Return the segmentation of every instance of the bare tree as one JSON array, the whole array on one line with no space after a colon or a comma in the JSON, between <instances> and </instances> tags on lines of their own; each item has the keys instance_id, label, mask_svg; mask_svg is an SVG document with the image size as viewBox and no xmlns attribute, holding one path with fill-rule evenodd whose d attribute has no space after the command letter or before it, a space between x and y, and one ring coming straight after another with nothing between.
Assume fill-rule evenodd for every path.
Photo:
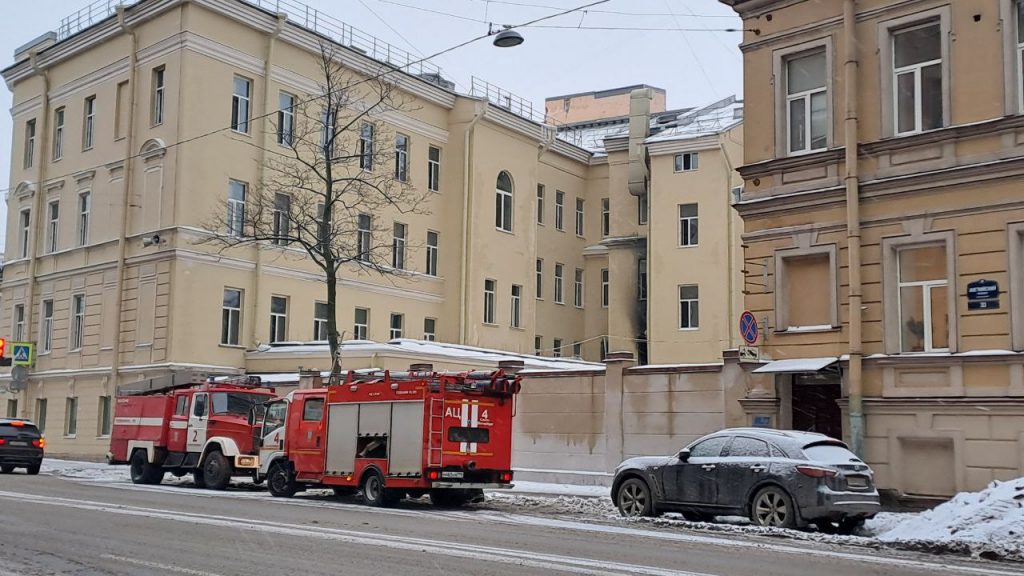
<instances>
[{"instance_id":1,"label":"bare tree","mask_svg":"<svg viewBox=\"0 0 1024 576\"><path fill-rule=\"evenodd\" d=\"M230 247L251 244L299 247L323 273L326 282L327 336L332 360L331 381L336 383L340 375L340 336L336 319L339 275L347 269L374 271L384 275L405 274L390 242L374 242L377 238L389 237L390 226L384 224L385 215L421 213L427 196L409 185L408 138L394 133L381 118L387 112L406 109L406 99L389 80L390 71L362 76L342 66L335 45L322 41L316 60L321 78L320 93L297 98L292 106L282 108L271 122L276 145L264 148L265 175L263 181L247 188L229 190L228 205L210 216L205 226L215 234L204 242Z\"/></svg>"}]
</instances>

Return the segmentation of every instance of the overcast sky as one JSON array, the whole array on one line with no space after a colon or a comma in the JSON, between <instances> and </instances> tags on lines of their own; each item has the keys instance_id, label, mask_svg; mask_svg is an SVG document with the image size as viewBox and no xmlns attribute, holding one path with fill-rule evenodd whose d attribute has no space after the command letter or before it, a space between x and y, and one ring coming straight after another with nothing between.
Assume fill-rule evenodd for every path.
<instances>
[{"instance_id":1,"label":"overcast sky","mask_svg":"<svg viewBox=\"0 0 1024 576\"><path fill-rule=\"evenodd\" d=\"M667 89L669 108L700 105L741 92L740 33L717 30L740 27L741 21L716 0L610 0L583 13L577 12L542 22L547 28L521 29L526 42L515 48L499 49L484 39L444 55L434 60L461 93L467 91L474 75L534 103L535 107L542 108L544 97L644 83ZM487 23L520 24L590 2L583 0L306 0L306 4L418 56L426 56L487 32ZM0 22L0 62L4 68L12 62L14 49L41 34L56 29L61 19L90 4L89 0L37 0L18 2L4 1L5 16ZM0 179L8 187L12 127L9 112L0 115ZM9 111L12 94L5 89L0 90L0 106ZM0 202L0 221L6 226L6 204ZM254 0L266 6L274 6L277 0ZM638 30L585 29L590 28L642 28ZM280 0L286 4L299 5L299 0Z\"/></svg>"}]
</instances>

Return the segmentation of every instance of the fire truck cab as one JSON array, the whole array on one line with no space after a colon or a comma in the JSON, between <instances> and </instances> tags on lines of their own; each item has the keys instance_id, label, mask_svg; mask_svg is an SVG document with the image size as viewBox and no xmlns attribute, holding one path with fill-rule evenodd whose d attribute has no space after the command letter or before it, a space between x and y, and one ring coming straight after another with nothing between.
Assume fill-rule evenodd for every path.
<instances>
[{"instance_id":1,"label":"fire truck cab","mask_svg":"<svg viewBox=\"0 0 1024 576\"><path fill-rule=\"evenodd\" d=\"M482 493L483 488L510 488L512 479L511 460L512 421L520 377L498 370L455 373L373 371L349 374L344 384L291 392L287 397L267 404L262 425L261 474L266 476L269 490L274 496L289 497L306 488L329 487L339 494L358 491L366 503L375 506L390 505L405 496L419 497L428 493L435 504L449 506L464 504Z\"/></svg>"},{"instance_id":2,"label":"fire truck cab","mask_svg":"<svg viewBox=\"0 0 1024 576\"><path fill-rule=\"evenodd\" d=\"M120 390L116 402L108 461L112 464L129 463L132 482L139 484L159 484L167 471L179 477L192 472L197 486L220 490L227 486L232 476L249 475L257 479L259 462L250 415L253 408L275 397L273 389L262 388L258 378L243 377L220 380L191 381L130 391Z\"/></svg>"}]
</instances>

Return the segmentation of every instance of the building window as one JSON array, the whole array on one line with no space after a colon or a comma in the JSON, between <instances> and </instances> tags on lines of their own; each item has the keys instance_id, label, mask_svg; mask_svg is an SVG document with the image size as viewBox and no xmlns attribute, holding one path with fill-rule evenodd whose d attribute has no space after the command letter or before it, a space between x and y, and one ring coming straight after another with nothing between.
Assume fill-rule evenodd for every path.
<instances>
[{"instance_id":1,"label":"building window","mask_svg":"<svg viewBox=\"0 0 1024 576\"><path fill-rule=\"evenodd\" d=\"M85 313L85 294L77 294L72 296L71 322L70 333L69 349L73 351L81 349L83 340Z\"/></svg>"},{"instance_id":2,"label":"building window","mask_svg":"<svg viewBox=\"0 0 1024 576\"><path fill-rule=\"evenodd\" d=\"M836 305L838 296L834 263L836 249L834 245L816 247L781 250L777 252L775 263L776 279L776 323L779 330L792 331L826 330L838 323Z\"/></svg>"},{"instance_id":3,"label":"building window","mask_svg":"<svg viewBox=\"0 0 1024 576\"><path fill-rule=\"evenodd\" d=\"M683 204L678 205L679 219L679 247L697 246L698 242L698 209L697 204Z\"/></svg>"},{"instance_id":4,"label":"building window","mask_svg":"<svg viewBox=\"0 0 1024 576\"><path fill-rule=\"evenodd\" d=\"M522 286L513 284L511 287L511 320L510 325L514 328L521 328L521 310L522 290Z\"/></svg>"},{"instance_id":5,"label":"building window","mask_svg":"<svg viewBox=\"0 0 1024 576\"><path fill-rule=\"evenodd\" d=\"M25 133L25 143L23 163L24 168L27 169L32 167L34 162L34 153L36 137L36 119L31 119L26 122Z\"/></svg>"},{"instance_id":6,"label":"building window","mask_svg":"<svg viewBox=\"0 0 1024 576\"><path fill-rule=\"evenodd\" d=\"M585 219L584 214L584 200L580 198L576 198L575 227L576 235L582 237L584 234L584 223Z\"/></svg>"},{"instance_id":7,"label":"building window","mask_svg":"<svg viewBox=\"0 0 1024 576\"><path fill-rule=\"evenodd\" d=\"M578 359L582 359L582 343L578 342L573 342L572 346L573 348L573 357Z\"/></svg>"},{"instance_id":8,"label":"building window","mask_svg":"<svg viewBox=\"0 0 1024 576\"><path fill-rule=\"evenodd\" d=\"M47 399L43 398L37 398L35 406L35 416L34 421L41 433L45 432L47 416Z\"/></svg>"},{"instance_id":9,"label":"building window","mask_svg":"<svg viewBox=\"0 0 1024 576\"><path fill-rule=\"evenodd\" d=\"M55 200L48 203L47 209L48 221L46 232L46 253L52 253L57 251L59 244L59 200Z\"/></svg>"},{"instance_id":10,"label":"building window","mask_svg":"<svg viewBox=\"0 0 1024 576\"><path fill-rule=\"evenodd\" d=\"M235 76L233 80L233 89L231 119L231 127L233 131L249 134L251 90L252 84L250 80L241 77Z\"/></svg>"},{"instance_id":11,"label":"building window","mask_svg":"<svg viewBox=\"0 0 1024 576\"><path fill-rule=\"evenodd\" d=\"M432 276L438 276L439 232L427 231L426 254L426 274Z\"/></svg>"},{"instance_id":12,"label":"building window","mask_svg":"<svg viewBox=\"0 0 1024 576\"><path fill-rule=\"evenodd\" d=\"M357 340L367 340L368 336L368 323L369 309L356 308L354 312L354 322L353 337Z\"/></svg>"},{"instance_id":13,"label":"building window","mask_svg":"<svg viewBox=\"0 0 1024 576\"><path fill-rule=\"evenodd\" d=\"M13 398L7 400L6 417L11 418L18 418L18 400Z\"/></svg>"},{"instance_id":14,"label":"building window","mask_svg":"<svg viewBox=\"0 0 1024 576\"><path fill-rule=\"evenodd\" d=\"M899 249L897 255L901 344L901 352L930 352L947 351L949 347L949 310L946 250L943 244Z\"/></svg>"},{"instance_id":15,"label":"building window","mask_svg":"<svg viewBox=\"0 0 1024 576\"><path fill-rule=\"evenodd\" d=\"M287 311L288 303L287 298L278 296L272 296L270 306L270 333L269 342L273 343L283 341L287 339Z\"/></svg>"},{"instance_id":16,"label":"building window","mask_svg":"<svg viewBox=\"0 0 1024 576\"><path fill-rule=\"evenodd\" d=\"M484 287L484 298L483 323L488 324L496 324L496 309L495 305L496 291L496 281L491 279L486 279Z\"/></svg>"},{"instance_id":17,"label":"building window","mask_svg":"<svg viewBox=\"0 0 1024 576\"><path fill-rule=\"evenodd\" d=\"M320 121L321 125L320 146L323 150L325 159L331 162L335 157L336 127L336 120L337 114L326 108L321 114Z\"/></svg>"},{"instance_id":18,"label":"building window","mask_svg":"<svg viewBox=\"0 0 1024 576\"><path fill-rule=\"evenodd\" d=\"M800 55L787 59L785 66L787 98L787 131L788 149L790 153L799 153L826 148L828 123L827 78L826 54L824 50L819 50L812 53Z\"/></svg>"},{"instance_id":19,"label":"building window","mask_svg":"<svg viewBox=\"0 0 1024 576\"><path fill-rule=\"evenodd\" d=\"M897 31L892 34L893 63L893 83L896 135L902 135L940 128L943 124L943 84L941 27L939 22L931 22Z\"/></svg>"},{"instance_id":20,"label":"building window","mask_svg":"<svg viewBox=\"0 0 1024 576\"><path fill-rule=\"evenodd\" d=\"M558 338L553 338L553 344L552 355L555 357L562 357L562 339Z\"/></svg>"},{"instance_id":21,"label":"building window","mask_svg":"<svg viewBox=\"0 0 1024 576\"><path fill-rule=\"evenodd\" d=\"M94 139L96 104L96 96L90 96L85 99L83 110L83 122L82 145L83 151L93 148Z\"/></svg>"},{"instance_id":22,"label":"building window","mask_svg":"<svg viewBox=\"0 0 1024 576\"><path fill-rule=\"evenodd\" d=\"M637 197L638 203L638 225L647 225L649 213L649 206L647 194L643 194Z\"/></svg>"},{"instance_id":23,"label":"building window","mask_svg":"<svg viewBox=\"0 0 1024 576\"><path fill-rule=\"evenodd\" d=\"M681 285L679 288L679 326L680 330L698 329L699 325L699 295L698 286L694 285Z\"/></svg>"},{"instance_id":24,"label":"building window","mask_svg":"<svg viewBox=\"0 0 1024 576\"><path fill-rule=\"evenodd\" d=\"M273 215L272 230L273 235L272 244L283 246L289 244L290 222L291 196L284 193L275 193L274 201L275 203Z\"/></svg>"},{"instance_id":25,"label":"building window","mask_svg":"<svg viewBox=\"0 0 1024 576\"><path fill-rule=\"evenodd\" d=\"M114 126L115 140L119 140L127 136L128 122L131 111L129 83L126 80L117 84L116 89L116 94Z\"/></svg>"},{"instance_id":26,"label":"building window","mask_svg":"<svg viewBox=\"0 0 1024 576\"><path fill-rule=\"evenodd\" d=\"M54 133L52 149L54 161L60 160L63 155L63 139L65 123L65 107L60 107L54 111Z\"/></svg>"},{"instance_id":27,"label":"building window","mask_svg":"<svg viewBox=\"0 0 1024 576\"><path fill-rule=\"evenodd\" d=\"M242 291L235 289L225 288L223 294L221 344L235 346L239 345L242 299Z\"/></svg>"},{"instance_id":28,"label":"building window","mask_svg":"<svg viewBox=\"0 0 1024 576\"><path fill-rule=\"evenodd\" d=\"M536 204L536 220L538 224L544 224L545 216L545 187L542 183L537 185Z\"/></svg>"},{"instance_id":29,"label":"building window","mask_svg":"<svg viewBox=\"0 0 1024 576\"><path fill-rule=\"evenodd\" d=\"M227 215L228 235L234 237L242 237L244 230L245 202L246 202L247 184L234 180L230 180L227 207Z\"/></svg>"},{"instance_id":30,"label":"building window","mask_svg":"<svg viewBox=\"0 0 1024 576\"><path fill-rule=\"evenodd\" d=\"M112 396L100 396L98 400L98 408L97 413L98 417L97 428L97 435L101 437L108 437L111 433L111 414L112 416L111 406Z\"/></svg>"},{"instance_id":31,"label":"building window","mask_svg":"<svg viewBox=\"0 0 1024 576\"><path fill-rule=\"evenodd\" d=\"M698 152L692 152L690 153L683 153L675 155L674 160L674 168L675 172L693 171L698 169Z\"/></svg>"},{"instance_id":32,"label":"building window","mask_svg":"<svg viewBox=\"0 0 1024 576\"><path fill-rule=\"evenodd\" d=\"M370 262L370 254L372 247L372 216L365 214L358 214L357 242L357 259L363 262Z\"/></svg>"},{"instance_id":33,"label":"building window","mask_svg":"<svg viewBox=\"0 0 1024 576\"><path fill-rule=\"evenodd\" d=\"M390 329L389 338L392 340L404 337L403 336L403 329L404 317L402 314L392 313L390 317Z\"/></svg>"},{"instance_id":34,"label":"building window","mask_svg":"<svg viewBox=\"0 0 1024 576\"><path fill-rule=\"evenodd\" d=\"M556 190L555 209L555 228L560 231L564 231L564 192Z\"/></svg>"},{"instance_id":35,"label":"building window","mask_svg":"<svg viewBox=\"0 0 1024 576\"><path fill-rule=\"evenodd\" d=\"M610 292L610 280L609 269L606 268L601 270L601 303L602 307L607 308L609 304Z\"/></svg>"},{"instance_id":36,"label":"building window","mask_svg":"<svg viewBox=\"0 0 1024 576\"><path fill-rule=\"evenodd\" d=\"M165 98L165 68L163 66L152 69L152 94L151 117L151 125L156 126L162 124L164 120Z\"/></svg>"},{"instance_id":37,"label":"building window","mask_svg":"<svg viewBox=\"0 0 1024 576\"><path fill-rule=\"evenodd\" d=\"M544 298L542 297L543 287L543 259L537 257L535 265L535 293L536 299L540 300Z\"/></svg>"},{"instance_id":38,"label":"building window","mask_svg":"<svg viewBox=\"0 0 1024 576\"><path fill-rule=\"evenodd\" d=\"M407 233L407 225L395 222L393 226L392 261L392 267L400 270L405 268Z\"/></svg>"},{"instance_id":39,"label":"building window","mask_svg":"<svg viewBox=\"0 0 1024 576\"><path fill-rule=\"evenodd\" d=\"M1016 18L1016 68L1018 99L1018 111L1024 111L1024 2L1018 0L1015 2Z\"/></svg>"},{"instance_id":40,"label":"building window","mask_svg":"<svg viewBox=\"0 0 1024 576\"><path fill-rule=\"evenodd\" d=\"M328 307L326 302L314 302L313 340L318 341L324 341L328 339Z\"/></svg>"},{"instance_id":41,"label":"building window","mask_svg":"<svg viewBox=\"0 0 1024 576\"><path fill-rule=\"evenodd\" d=\"M639 258L637 266L638 267L637 274L637 285L638 301L645 301L647 298L647 258Z\"/></svg>"},{"instance_id":42,"label":"building window","mask_svg":"<svg viewBox=\"0 0 1024 576\"><path fill-rule=\"evenodd\" d=\"M554 272L554 302L558 304L564 304L563 283L563 273L564 265L556 262Z\"/></svg>"},{"instance_id":43,"label":"building window","mask_svg":"<svg viewBox=\"0 0 1024 576\"><path fill-rule=\"evenodd\" d=\"M397 134L395 138L395 168L394 177L398 180L404 182L408 181L408 164L409 142L408 136L401 134Z\"/></svg>"},{"instance_id":44,"label":"building window","mask_svg":"<svg viewBox=\"0 0 1024 576\"><path fill-rule=\"evenodd\" d=\"M511 177L508 173L503 171L498 176L496 186L496 193L495 216L496 228L504 231L511 232L513 224L513 190Z\"/></svg>"},{"instance_id":45,"label":"building window","mask_svg":"<svg viewBox=\"0 0 1024 576\"><path fill-rule=\"evenodd\" d=\"M581 309L584 305L584 269L575 268L574 285L574 306Z\"/></svg>"},{"instance_id":46,"label":"building window","mask_svg":"<svg viewBox=\"0 0 1024 576\"><path fill-rule=\"evenodd\" d=\"M279 106L277 128L277 143L283 146L291 146L294 140L295 118L295 96L285 92L280 92L279 97Z\"/></svg>"},{"instance_id":47,"label":"building window","mask_svg":"<svg viewBox=\"0 0 1024 576\"><path fill-rule=\"evenodd\" d=\"M66 398L65 414L64 435L68 437L75 437L77 433L78 400L75 396Z\"/></svg>"},{"instance_id":48,"label":"building window","mask_svg":"<svg viewBox=\"0 0 1024 576\"><path fill-rule=\"evenodd\" d=\"M609 346L608 343L608 336L602 336L600 340L600 360L603 361L607 359Z\"/></svg>"},{"instance_id":49,"label":"building window","mask_svg":"<svg viewBox=\"0 0 1024 576\"><path fill-rule=\"evenodd\" d=\"M374 162L374 125L369 123L363 123L360 127L360 134L358 148L360 162L359 164L361 169L367 171L372 171Z\"/></svg>"},{"instance_id":50,"label":"building window","mask_svg":"<svg viewBox=\"0 0 1024 576\"><path fill-rule=\"evenodd\" d=\"M541 356L543 352L543 337L540 335L535 335L534 342L535 356Z\"/></svg>"},{"instance_id":51,"label":"building window","mask_svg":"<svg viewBox=\"0 0 1024 576\"><path fill-rule=\"evenodd\" d=\"M45 353L52 351L53 331L53 300L43 300L41 306L41 322L42 320L40 335L40 352Z\"/></svg>"},{"instance_id":52,"label":"building window","mask_svg":"<svg viewBox=\"0 0 1024 576\"><path fill-rule=\"evenodd\" d=\"M27 208L20 210L20 217L19 252L21 258L27 258L29 252L31 216L31 211Z\"/></svg>"},{"instance_id":53,"label":"building window","mask_svg":"<svg viewBox=\"0 0 1024 576\"><path fill-rule=\"evenodd\" d=\"M601 233L602 237L607 237L610 233L610 198L601 198Z\"/></svg>"},{"instance_id":54,"label":"building window","mask_svg":"<svg viewBox=\"0 0 1024 576\"><path fill-rule=\"evenodd\" d=\"M91 205L91 193L87 191L79 194L78 242L78 246L84 246L88 244L89 238L89 224Z\"/></svg>"},{"instance_id":55,"label":"building window","mask_svg":"<svg viewBox=\"0 0 1024 576\"><path fill-rule=\"evenodd\" d=\"M25 308L24 304L19 304L14 306L13 313L14 337L14 341L23 341L25 337Z\"/></svg>"},{"instance_id":56,"label":"building window","mask_svg":"<svg viewBox=\"0 0 1024 576\"><path fill-rule=\"evenodd\" d=\"M428 149L428 189L433 192L439 192L440 176L441 163L440 162L441 152L440 148L431 145Z\"/></svg>"},{"instance_id":57,"label":"building window","mask_svg":"<svg viewBox=\"0 0 1024 576\"><path fill-rule=\"evenodd\" d=\"M436 319L432 318L424 318L424 335L423 339L426 341L436 341Z\"/></svg>"}]
</instances>

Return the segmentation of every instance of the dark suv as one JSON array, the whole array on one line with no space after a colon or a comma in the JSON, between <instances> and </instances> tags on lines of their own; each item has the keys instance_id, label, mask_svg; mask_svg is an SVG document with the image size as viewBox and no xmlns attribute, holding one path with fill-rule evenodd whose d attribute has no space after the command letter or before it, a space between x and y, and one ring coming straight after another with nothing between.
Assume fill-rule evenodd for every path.
<instances>
[{"instance_id":1,"label":"dark suv","mask_svg":"<svg viewBox=\"0 0 1024 576\"><path fill-rule=\"evenodd\" d=\"M756 525L793 528L814 524L823 531L851 532L877 513L880 507L871 469L838 440L817 433L734 427L703 437L673 456L632 458L619 465L613 482L612 496L621 513L627 516L652 516L667 511L680 512L689 520L708 520L721 515L745 515Z\"/></svg>"},{"instance_id":2,"label":"dark suv","mask_svg":"<svg viewBox=\"0 0 1024 576\"><path fill-rule=\"evenodd\" d=\"M44 455L45 439L35 424L28 420L4 418L0 418L0 473L8 474L18 467L25 468L30 475L38 474Z\"/></svg>"}]
</instances>

